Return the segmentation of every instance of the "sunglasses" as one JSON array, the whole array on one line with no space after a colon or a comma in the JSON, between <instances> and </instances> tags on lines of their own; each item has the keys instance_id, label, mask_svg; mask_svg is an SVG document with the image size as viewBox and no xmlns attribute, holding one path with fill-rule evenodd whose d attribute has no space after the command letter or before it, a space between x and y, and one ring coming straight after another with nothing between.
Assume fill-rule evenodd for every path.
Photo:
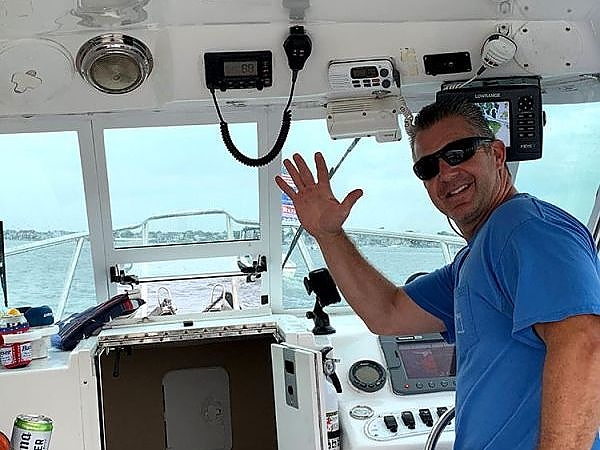
<instances>
[{"instance_id":1,"label":"sunglasses","mask_svg":"<svg viewBox=\"0 0 600 450\"><path fill-rule=\"evenodd\" d=\"M489 143L495 140L491 138L475 136L476 137L469 137L457 140L449 143L441 149L434 153L423 157L416 162L413 167L414 172L418 178L424 181L432 178L439 174L439 159L442 159L451 166L456 166L472 158L478 149L485 143Z\"/></svg>"}]
</instances>

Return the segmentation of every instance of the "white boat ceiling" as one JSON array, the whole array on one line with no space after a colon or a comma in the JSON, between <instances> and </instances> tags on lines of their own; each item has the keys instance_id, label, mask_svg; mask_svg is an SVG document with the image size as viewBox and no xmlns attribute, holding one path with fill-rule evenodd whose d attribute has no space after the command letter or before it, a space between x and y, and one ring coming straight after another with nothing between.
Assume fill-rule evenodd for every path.
<instances>
[{"instance_id":1,"label":"white boat ceiling","mask_svg":"<svg viewBox=\"0 0 600 450\"><path fill-rule=\"evenodd\" d=\"M597 0L561 1L535 0L469 0L404 2L392 0L351 1L347 0L193 0L0 0L0 116L60 114L151 109L176 109L186 105L200 106L209 105L210 95L204 80L203 53L209 51L272 50L273 54L273 86L263 91L239 90L220 93L221 98L238 100L246 104L282 103L286 100L290 86L290 75L282 45L291 25L302 24L313 41L313 52L299 78L295 93L295 103L321 101L327 96L327 64L333 59L387 56L394 58L401 77L403 93L410 102L429 101L440 82L469 78L473 73L435 76L424 73L423 55L469 51L474 71L480 66L480 52L483 41L501 27L508 31L519 47L514 60L485 76L542 75L547 93L546 102L570 102L600 100L597 74L600 70L600 5ZM123 32L144 42L152 53L155 65L150 77L135 91L121 95L110 95L95 90L78 73L74 61L79 48L89 39L108 32ZM15 92L15 78L31 80L25 92Z\"/></svg>"}]
</instances>

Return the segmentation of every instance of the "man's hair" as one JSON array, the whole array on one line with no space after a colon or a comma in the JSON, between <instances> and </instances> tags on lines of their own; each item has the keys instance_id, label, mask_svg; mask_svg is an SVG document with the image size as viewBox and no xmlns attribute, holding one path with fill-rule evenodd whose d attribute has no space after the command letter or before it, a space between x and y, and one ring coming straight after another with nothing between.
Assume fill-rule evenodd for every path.
<instances>
[{"instance_id":1,"label":"man's hair","mask_svg":"<svg viewBox=\"0 0 600 450\"><path fill-rule=\"evenodd\" d=\"M427 129L442 120L449 117L462 117L477 135L483 137L495 138L494 134L490 128L480 108L475 104L470 102L465 98L459 95L454 96L445 96L439 100L422 108L415 119L410 137L411 148L414 154L414 144L416 136L419 132Z\"/></svg>"}]
</instances>

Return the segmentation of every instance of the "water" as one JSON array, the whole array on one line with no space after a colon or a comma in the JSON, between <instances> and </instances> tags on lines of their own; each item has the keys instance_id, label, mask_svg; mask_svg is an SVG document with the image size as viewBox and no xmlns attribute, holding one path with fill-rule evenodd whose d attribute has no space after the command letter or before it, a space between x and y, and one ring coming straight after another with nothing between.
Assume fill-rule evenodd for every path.
<instances>
[{"instance_id":1,"label":"water","mask_svg":"<svg viewBox=\"0 0 600 450\"><path fill-rule=\"evenodd\" d=\"M58 308L58 303L64 288L65 279L73 256L76 244L69 242L20 254L6 256L6 275L9 306L13 307L41 305L48 305L56 312ZM89 242L85 242L75 272L68 299L65 314L81 311L96 303ZM31 241L13 240L6 239L5 244L6 250L31 243Z\"/></svg>"},{"instance_id":2,"label":"water","mask_svg":"<svg viewBox=\"0 0 600 450\"><path fill-rule=\"evenodd\" d=\"M16 255L7 256L6 261L9 306L48 305L56 312L76 244L72 242ZM143 297L152 308L170 294L178 313L198 312L203 310L224 291L236 292L242 309L252 308L260 305L261 290L261 279L248 283L244 277L231 277L141 284ZM371 245L361 247L362 254L395 284L402 284L412 273L420 271L429 272L444 265L443 256L440 248L432 247L425 248L402 245L382 246ZM307 295L303 280L311 269L326 267L317 246L312 246L309 251L314 267L307 268L297 249L292 253L291 260L297 265L293 276L283 276L284 308L312 309L315 301L314 295ZM85 242L79 259L63 316L86 309L96 303L89 242ZM6 240L5 245L7 250L28 243L28 241ZM160 286L168 288L168 294L164 289L159 291Z\"/></svg>"}]
</instances>

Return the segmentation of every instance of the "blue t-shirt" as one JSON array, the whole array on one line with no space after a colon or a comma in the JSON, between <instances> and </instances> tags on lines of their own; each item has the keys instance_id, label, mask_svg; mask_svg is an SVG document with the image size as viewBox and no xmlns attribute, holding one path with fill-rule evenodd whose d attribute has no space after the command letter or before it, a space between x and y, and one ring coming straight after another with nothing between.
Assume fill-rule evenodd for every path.
<instances>
[{"instance_id":1,"label":"blue t-shirt","mask_svg":"<svg viewBox=\"0 0 600 450\"><path fill-rule=\"evenodd\" d=\"M464 249L459 252L452 264L419 278L405 286L406 293L424 309L444 321L446 328L445 338L456 343L457 355L456 427L455 449L460 450L522 450L536 449L540 424L542 374L545 354L545 345L532 328L535 323L557 321L577 314L600 314L600 262L590 233L580 222L559 208L526 194L518 194L497 208ZM600 450L600 443L597 438L593 450Z\"/></svg>"}]
</instances>

